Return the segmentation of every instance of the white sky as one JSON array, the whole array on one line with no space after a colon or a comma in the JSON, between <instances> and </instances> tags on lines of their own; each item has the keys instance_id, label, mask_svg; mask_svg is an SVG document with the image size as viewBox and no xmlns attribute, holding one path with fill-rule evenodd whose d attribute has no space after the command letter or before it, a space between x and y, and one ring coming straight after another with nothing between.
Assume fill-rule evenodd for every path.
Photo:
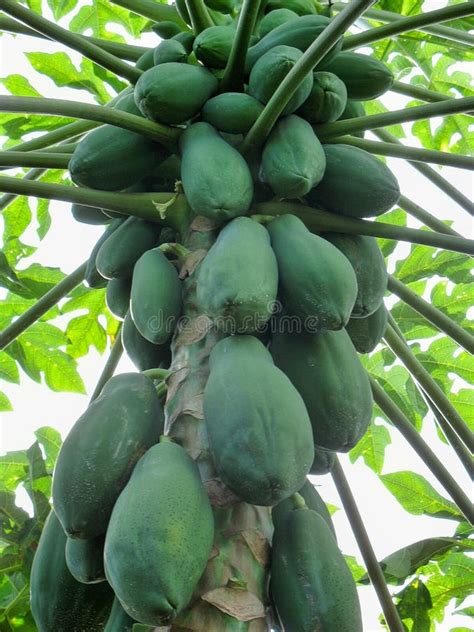
<instances>
[{"instance_id":1,"label":"white sky","mask_svg":"<svg viewBox=\"0 0 474 632\"><path fill-rule=\"evenodd\" d=\"M359 462L352 465L344 454L341 461L353 490L373 546L379 559L408 544L424 538L452 535L456 522L409 515L383 486L374 473ZM15 411L0 416L0 453L28 448L34 440L34 430L43 425L51 426L59 430L64 437L87 405L87 396L51 392L45 386L34 383L23 373L20 385L3 384L1 388L11 400ZM59 267L68 274L86 259L102 229L77 223L70 217L69 204L56 202L51 204L52 226L47 236L41 243L37 252L25 265L37 260L44 265ZM27 76L35 87L45 96L94 102L88 93L56 87L48 78L33 73L24 53L30 51L52 52L53 45L37 39L7 36L0 37L0 76L17 73ZM388 164L399 180L403 193L441 218L451 218L454 222L453 227L465 236L472 235L472 227L466 213L434 186L401 160L392 159ZM442 495L448 496L428 470L396 430L391 430L393 442L387 449L384 473L406 470L413 470L425 476ZM439 457L466 490L470 490L470 482L465 471L454 458L450 448L440 443L431 420L426 424L422 435L436 450ZM371 587L360 588L365 632L379 632L383 629L378 622L378 616L381 611L376 595ZM90 396L106 359L93 351L79 362L79 370ZM363 563L343 510L333 516L340 546L345 554L354 555ZM468 196L472 197L473 180L468 171L443 168L442 174ZM341 507L341 503L329 475L312 479L325 501ZM455 626L468 626L467 617L451 615L446 617L445 623L436 627L438 632L447 632ZM390 93L383 99L389 109L400 109L409 101L404 97ZM22 239L28 243L37 244L34 224ZM117 372L135 370L126 357L119 364ZM155 45L156 37L146 34L139 43L145 45ZM71 59L77 66L81 56L71 52ZM408 247L401 244L397 251L403 256ZM56 321L59 327L68 321L63 318ZM418 222L410 219L410 226L419 227ZM417 139L411 138L410 145L419 145ZM445 4L432 2L435 9ZM64 50L61 46L55 45L53 50ZM7 93L0 85L0 93Z\"/></svg>"}]
</instances>

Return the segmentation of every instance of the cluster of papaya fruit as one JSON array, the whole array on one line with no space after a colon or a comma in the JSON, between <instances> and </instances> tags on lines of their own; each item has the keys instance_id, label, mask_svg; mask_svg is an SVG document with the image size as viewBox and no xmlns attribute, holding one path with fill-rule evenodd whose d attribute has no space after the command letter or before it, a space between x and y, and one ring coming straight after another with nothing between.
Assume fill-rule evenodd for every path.
<instances>
[{"instance_id":1,"label":"cluster of papaya fruit","mask_svg":"<svg viewBox=\"0 0 474 632\"><path fill-rule=\"evenodd\" d=\"M373 404L369 380L357 354L371 352L384 334L388 315L382 299L388 282L384 258L373 237L329 232L311 233L297 214L298 203L349 217L374 217L389 210L399 197L398 182L385 164L366 152L348 144L320 144L317 125L365 115L362 101L378 97L391 87L393 76L381 62L360 54L342 52L340 40L291 97L256 159L243 157L238 148L285 77L331 20L317 13L312 0L267 0L245 60L246 83L244 92L221 92L219 87L236 35L236 0L205 0L215 25L195 34L166 22L155 26L163 41L136 63L145 72L115 103L115 108L182 130L175 153L136 133L106 124L92 131L78 145L70 161L70 174L76 185L111 191L173 192L179 180L192 213L209 218L219 230L215 241L193 271L193 300L221 337L209 356L209 374L203 396L204 416L212 461L222 482L243 502L271 508L273 526L270 597L285 632L355 632L363 630L356 588L339 548L326 506L306 476L330 472L337 452L348 452L362 438L370 422ZM126 631L136 621L151 625L168 625L189 603L211 553L215 518L196 464L181 446L164 436L164 407L152 380L142 371L173 366L170 343L182 312L184 287L169 247L181 238L171 228L106 210L74 205L72 211L77 221L108 226L90 256L86 279L91 288L105 287L108 309L122 321L122 344L139 372L114 376L73 427L60 452L53 479L53 510L46 524L32 569L32 609L41 632ZM256 202L296 198L295 214L249 218ZM185 2L176 2L181 18L191 26Z\"/></svg>"}]
</instances>

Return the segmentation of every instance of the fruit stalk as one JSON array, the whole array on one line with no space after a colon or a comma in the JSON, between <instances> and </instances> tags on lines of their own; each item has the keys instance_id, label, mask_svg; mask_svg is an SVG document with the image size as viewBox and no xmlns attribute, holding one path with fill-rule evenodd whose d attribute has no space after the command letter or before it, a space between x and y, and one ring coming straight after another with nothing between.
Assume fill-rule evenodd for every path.
<instances>
[{"instance_id":1,"label":"fruit stalk","mask_svg":"<svg viewBox=\"0 0 474 632\"><path fill-rule=\"evenodd\" d=\"M450 235L461 236L456 231L442 221L437 219L436 217L405 196L401 195L398 203L399 207L423 223L434 231Z\"/></svg>"},{"instance_id":2,"label":"fruit stalk","mask_svg":"<svg viewBox=\"0 0 474 632\"><path fill-rule=\"evenodd\" d=\"M115 335L116 337L110 352L109 356L92 394L89 403L92 403L100 394L105 385L114 374L116 368L121 358L123 352L123 348L121 336L121 328L121 323Z\"/></svg>"},{"instance_id":3,"label":"fruit stalk","mask_svg":"<svg viewBox=\"0 0 474 632\"><path fill-rule=\"evenodd\" d=\"M66 153L53 153L44 151L30 152L0 151L0 168L6 168L22 167L48 169L67 169L71 156Z\"/></svg>"},{"instance_id":4,"label":"fruit stalk","mask_svg":"<svg viewBox=\"0 0 474 632\"><path fill-rule=\"evenodd\" d=\"M197 35L207 28L214 26L214 23L210 16L206 6L202 0L185 0L186 6L188 10L195 35Z\"/></svg>"},{"instance_id":5,"label":"fruit stalk","mask_svg":"<svg viewBox=\"0 0 474 632\"><path fill-rule=\"evenodd\" d=\"M407 96L412 97L415 99L428 102L436 102L448 100L454 97L446 95L426 88L422 86L414 85L401 82L402 81L395 80L390 90L390 91Z\"/></svg>"},{"instance_id":6,"label":"fruit stalk","mask_svg":"<svg viewBox=\"0 0 474 632\"><path fill-rule=\"evenodd\" d=\"M169 5L156 2L153 0L111 0L112 3L127 9L142 16L158 22L163 21L171 21L176 23L183 30L188 30L188 27L179 15L174 5Z\"/></svg>"}]
</instances>

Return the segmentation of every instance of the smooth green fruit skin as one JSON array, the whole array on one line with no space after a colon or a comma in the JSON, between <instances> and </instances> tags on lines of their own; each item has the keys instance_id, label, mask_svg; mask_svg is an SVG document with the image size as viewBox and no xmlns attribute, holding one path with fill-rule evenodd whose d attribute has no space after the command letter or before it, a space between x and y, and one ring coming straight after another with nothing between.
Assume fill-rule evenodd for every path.
<instances>
[{"instance_id":1,"label":"smooth green fruit skin","mask_svg":"<svg viewBox=\"0 0 474 632\"><path fill-rule=\"evenodd\" d=\"M248 217L241 217L233 220L224 227L198 269L197 276L197 302L200 307L214 322L218 328L228 333L252 333L260 327L270 318L277 295L278 283L278 271L276 259L271 247L269 235L264 227Z\"/></svg>"},{"instance_id":2,"label":"smooth green fruit skin","mask_svg":"<svg viewBox=\"0 0 474 632\"><path fill-rule=\"evenodd\" d=\"M104 632L132 632L134 623L136 623L125 611L117 598L115 598L113 604Z\"/></svg>"},{"instance_id":3,"label":"smooth green fruit skin","mask_svg":"<svg viewBox=\"0 0 474 632\"><path fill-rule=\"evenodd\" d=\"M171 192L175 191L176 182L180 179L181 163L179 158L175 153L162 163L159 164L152 174L145 180L146 191L153 192Z\"/></svg>"},{"instance_id":4,"label":"smooth green fruit skin","mask_svg":"<svg viewBox=\"0 0 474 632\"><path fill-rule=\"evenodd\" d=\"M237 150L224 140L212 126L204 122L199 122L188 127L180 137L181 163L181 180L188 203L195 213L222 222L247 213L253 198L253 182L250 170L245 160Z\"/></svg>"},{"instance_id":5,"label":"smooth green fruit skin","mask_svg":"<svg viewBox=\"0 0 474 632\"><path fill-rule=\"evenodd\" d=\"M366 116L366 111L362 103L359 101L348 99L345 109L341 115L338 120L345 120L358 117ZM366 132L364 131L350 133L355 137L364 138Z\"/></svg>"},{"instance_id":6,"label":"smooth green fruit skin","mask_svg":"<svg viewBox=\"0 0 474 632\"><path fill-rule=\"evenodd\" d=\"M298 15L316 14L316 5L310 0L268 0L265 6L265 10L267 14L276 10L280 10L283 8L290 10Z\"/></svg>"},{"instance_id":7,"label":"smooth green fruit skin","mask_svg":"<svg viewBox=\"0 0 474 632\"><path fill-rule=\"evenodd\" d=\"M168 341L172 335L181 312L182 298L181 282L176 269L158 247L144 253L136 263L133 274L132 281L130 309L134 323L141 335L154 344L162 344Z\"/></svg>"},{"instance_id":8,"label":"smooth green fruit skin","mask_svg":"<svg viewBox=\"0 0 474 632\"><path fill-rule=\"evenodd\" d=\"M212 351L210 359L211 372L204 393L204 414L211 452L220 478L237 496L247 503L267 506L276 504L302 487L312 462L314 454L311 427L303 401L284 374L274 366L270 355L262 343L252 336L231 336L220 341Z\"/></svg>"},{"instance_id":9,"label":"smooth green fruit skin","mask_svg":"<svg viewBox=\"0 0 474 632\"><path fill-rule=\"evenodd\" d=\"M225 68L230 54L235 36L235 28L231 26L212 26L201 31L196 37L193 44L193 51L197 59L209 68L220 69Z\"/></svg>"},{"instance_id":10,"label":"smooth green fruit skin","mask_svg":"<svg viewBox=\"0 0 474 632\"><path fill-rule=\"evenodd\" d=\"M218 81L209 71L201 66L191 65L175 62L169 62L155 66L144 73L138 80L135 87L135 101L143 115L152 120L167 124L180 124L195 116L201 109L204 104L217 90Z\"/></svg>"},{"instance_id":11,"label":"smooth green fruit skin","mask_svg":"<svg viewBox=\"0 0 474 632\"><path fill-rule=\"evenodd\" d=\"M312 124L333 122L339 119L346 108L347 100L347 90L344 83L334 73L320 71L313 74L313 88L308 98L303 104L297 113Z\"/></svg>"},{"instance_id":12,"label":"smooth green fruit skin","mask_svg":"<svg viewBox=\"0 0 474 632\"><path fill-rule=\"evenodd\" d=\"M188 55L192 52L193 45L195 37L193 33L189 31L184 31L176 35L171 39L178 41L182 44Z\"/></svg>"},{"instance_id":13,"label":"smooth green fruit skin","mask_svg":"<svg viewBox=\"0 0 474 632\"><path fill-rule=\"evenodd\" d=\"M92 225L102 225L110 223L110 218L100 209L93 207L82 205L76 204L72 204L71 209L72 215L76 221L87 224Z\"/></svg>"},{"instance_id":14,"label":"smooth green fruit skin","mask_svg":"<svg viewBox=\"0 0 474 632\"><path fill-rule=\"evenodd\" d=\"M280 45L273 48L258 59L250 72L248 91L250 95L254 97L263 104L267 104L281 83L303 55L303 53L296 48L284 45ZM310 94L313 82L313 77L312 73L308 73L283 110L282 114L290 114L296 110L303 104Z\"/></svg>"},{"instance_id":15,"label":"smooth green fruit skin","mask_svg":"<svg viewBox=\"0 0 474 632\"><path fill-rule=\"evenodd\" d=\"M322 475L326 474L330 472L335 462L336 454L333 452L316 447L315 448L315 455L313 463L310 470L310 474L315 475Z\"/></svg>"},{"instance_id":16,"label":"smooth green fruit skin","mask_svg":"<svg viewBox=\"0 0 474 632\"><path fill-rule=\"evenodd\" d=\"M246 134L250 129L260 115L263 110L263 105L253 97L245 93L227 92L215 96L208 101L204 106L201 114L203 120L222 132L233 134Z\"/></svg>"},{"instance_id":17,"label":"smooth green fruit skin","mask_svg":"<svg viewBox=\"0 0 474 632\"><path fill-rule=\"evenodd\" d=\"M137 621L150 625L168 625L173 618L186 607L199 580L204 571L211 551L214 533L214 520L212 510L196 465L183 448L167 440L151 448L140 460L136 466L129 482L117 501L107 531L104 556L107 578L126 612Z\"/></svg>"},{"instance_id":18,"label":"smooth green fruit skin","mask_svg":"<svg viewBox=\"0 0 474 632\"><path fill-rule=\"evenodd\" d=\"M116 318L123 320L128 312L130 300L131 282L131 278L119 278L115 279L111 279L107 284L106 293L106 303L109 310Z\"/></svg>"},{"instance_id":19,"label":"smooth green fruit skin","mask_svg":"<svg viewBox=\"0 0 474 632\"><path fill-rule=\"evenodd\" d=\"M388 315L388 311L383 303L378 309L370 315L364 318L351 318L346 326L346 330L357 352L363 354L372 352L381 340L385 333L387 327Z\"/></svg>"},{"instance_id":20,"label":"smooth green fruit skin","mask_svg":"<svg viewBox=\"0 0 474 632\"><path fill-rule=\"evenodd\" d=\"M357 283L355 273L347 258L334 246L324 239L310 233L301 220L294 215L283 215L271 221L267 227L270 234L272 246L277 258L280 284L279 294L286 311L292 316L301 318L301 330L315 331L326 330L338 330L345 326L351 314L357 295Z\"/></svg>"},{"instance_id":21,"label":"smooth green fruit skin","mask_svg":"<svg viewBox=\"0 0 474 632\"><path fill-rule=\"evenodd\" d=\"M150 222L134 217L128 217L122 225L109 237L102 244L97 254L96 265L99 272L106 279L121 278L128 278L132 275L135 264L144 253L155 246L158 240L160 228L156 223Z\"/></svg>"},{"instance_id":22,"label":"smooth green fruit skin","mask_svg":"<svg viewBox=\"0 0 474 632\"><path fill-rule=\"evenodd\" d=\"M85 276L85 280L88 286L94 289L106 287L108 281L97 271L96 262L97 254L103 244L121 225L125 221L125 217L115 219L108 225L104 232L96 243L89 257L86 268Z\"/></svg>"},{"instance_id":23,"label":"smooth green fruit skin","mask_svg":"<svg viewBox=\"0 0 474 632\"><path fill-rule=\"evenodd\" d=\"M295 198L304 196L322 179L325 170L326 160L324 151L310 124L301 117L294 115L290 115L279 120L271 132L263 149L260 176L263 181L270 185L275 195L284 198Z\"/></svg>"},{"instance_id":24,"label":"smooth green fruit skin","mask_svg":"<svg viewBox=\"0 0 474 632\"><path fill-rule=\"evenodd\" d=\"M285 632L313 632L320 630L326 632L362 632L362 622L356 584L332 533L323 517L311 509L301 508L290 512L287 520L276 528L273 536L270 589L272 599Z\"/></svg>"},{"instance_id":25,"label":"smooth green fruit skin","mask_svg":"<svg viewBox=\"0 0 474 632\"><path fill-rule=\"evenodd\" d=\"M33 617L40 632L102 632L113 601L113 592L108 584L86 585L76 581L67 568L65 556L66 536L53 510L51 510L45 524L33 562L30 579L30 604Z\"/></svg>"},{"instance_id":26,"label":"smooth green fruit skin","mask_svg":"<svg viewBox=\"0 0 474 632\"><path fill-rule=\"evenodd\" d=\"M141 335L133 322L130 312L128 312L124 320L121 333L123 346L128 356L138 370L143 371L153 368L169 368L171 361L171 353L169 344L157 345L150 342Z\"/></svg>"},{"instance_id":27,"label":"smooth green fruit skin","mask_svg":"<svg viewBox=\"0 0 474 632\"><path fill-rule=\"evenodd\" d=\"M154 50L154 66L161 64L171 62L186 63L188 54L185 48L178 40L170 39L164 39Z\"/></svg>"},{"instance_id":28,"label":"smooth green fruit skin","mask_svg":"<svg viewBox=\"0 0 474 632\"><path fill-rule=\"evenodd\" d=\"M373 57L356 53L348 52L342 52L329 61L321 65L322 70L334 73L345 83L347 90L348 98L362 101L375 99L382 95L390 89L394 81L394 77L390 69L381 61Z\"/></svg>"},{"instance_id":29,"label":"smooth green fruit skin","mask_svg":"<svg viewBox=\"0 0 474 632\"><path fill-rule=\"evenodd\" d=\"M135 64L135 67L143 71L148 70L154 66L154 49L152 48L147 51L139 58Z\"/></svg>"},{"instance_id":30,"label":"smooth green fruit skin","mask_svg":"<svg viewBox=\"0 0 474 632\"><path fill-rule=\"evenodd\" d=\"M271 11L264 16L260 22L259 27L259 35L261 39L270 32L282 24L298 18L298 14L293 11L286 8L280 8Z\"/></svg>"},{"instance_id":31,"label":"smooth green fruit skin","mask_svg":"<svg viewBox=\"0 0 474 632\"><path fill-rule=\"evenodd\" d=\"M315 334L300 334L274 333L270 349L276 365L287 375L304 400L313 428L314 444L318 447L337 452L348 452L364 435L370 422L373 403L370 385L366 371L362 365L347 332L343 329L339 331L331 331Z\"/></svg>"},{"instance_id":32,"label":"smooth green fruit skin","mask_svg":"<svg viewBox=\"0 0 474 632\"><path fill-rule=\"evenodd\" d=\"M354 307L351 314L351 318L364 318L377 310L383 302L383 298L387 288L388 275L384 257L375 238L363 235L354 235L338 233L324 233L320 235L330 242L348 258L355 272L357 278L358 292Z\"/></svg>"},{"instance_id":33,"label":"smooth green fruit skin","mask_svg":"<svg viewBox=\"0 0 474 632\"><path fill-rule=\"evenodd\" d=\"M175 22L165 20L152 25L152 30L161 38L165 41L172 38L176 35L182 32L180 26Z\"/></svg>"},{"instance_id":34,"label":"smooth green fruit skin","mask_svg":"<svg viewBox=\"0 0 474 632\"><path fill-rule=\"evenodd\" d=\"M400 196L400 189L396 178L387 166L380 160L371 154L353 146L342 144L323 145L326 156L326 170L322 180L306 197L311 205L317 205L330 212L351 217L362 218L378 216L386 212L396 204Z\"/></svg>"},{"instance_id":35,"label":"smooth green fruit skin","mask_svg":"<svg viewBox=\"0 0 474 632\"><path fill-rule=\"evenodd\" d=\"M73 539L68 537L65 548L66 562L68 568L73 577L79 582L86 584L93 584L105 581L105 573L103 563L103 553L105 536L101 535L96 538L90 539Z\"/></svg>"},{"instance_id":36,"label":"smooth green fruit skin","mask_svg":"<svg viewBox=\"0 0 474 632\"><path fill-rule=\"evenodd\" d=\"M110 379L97 399L92 402L70 431L60 450L53 477L53 500L56 512L65 531L70 537L86 539L97 537L105 532L115 502L128 480L135 464L148 448L157 442L163 430L164 419L163 410L152 380L142 374L124 373Z\"/></svg>"},{"instance_id":37,"label":"smooth green fruit skin","mask_svg":"<svg viewBox=\"0 0 474 632\"><path fill-rule=\"evenodd\" d=\"M228 13L232 13L235 8L236 0L205 0L205 4L212 10L222 13L226 14Z\"/></svg>"}]
</instances>

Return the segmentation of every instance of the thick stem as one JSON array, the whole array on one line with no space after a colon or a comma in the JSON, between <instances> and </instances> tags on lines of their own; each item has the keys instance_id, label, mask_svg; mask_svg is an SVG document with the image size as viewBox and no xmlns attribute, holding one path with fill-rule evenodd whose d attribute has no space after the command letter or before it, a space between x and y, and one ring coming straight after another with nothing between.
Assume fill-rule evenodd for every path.
<instances>
[{"instance_id":1,"label":"thick stem","mask_svg":"<svg viewBox=\"0 0 474 632\"><path fill-rule=\"evenodd\" d=\"M432 215L417 204L403 195L401 195L398 203L399 207L433 230L442 233L450 235L461 236L456 231L446 224Z\"/></svg>"},{"instance_id":2,"label":"thick stem","mask_svg":"<svg viewBox=\"0 0 474 632\"><path fill-rule=\"evenodd\" d=\"M43 149L61 142L83 134L99 126L99 122L86 120L84 121L79 121L65 125L59 128L34 139L20 143L12 147L11 151L31 151Z\"/></svg>"},{"instance_id":3,"label":"thick stem","mask_svg":"<svg viewBox=\"0 0 474 632\"><path fill-rule=\"evenodd\" d=\"M1 196L0 199L0 213L12 202L16 199L17 195L8 193ZM23 180L36 180L42 176L46 171L43 169L32 169L23 176Z\"/></svg>"},{"instance_id":4,"label":"thick stem","mask_svg":"<svg viewBox=\"0 0 474 632\"><path fill-rule=\"evenodd\" d=\"M38 299L36 303L22 314L13 322L0 333L0 349L4 348L8 345L29 327L38 320L53 307L65 296L78 285L83 281L86 269L87 262L85 262L69 275L63 279L54 287Z\"/></svg>"},{"instance_id":5,"label":"thick stem","mask_svg":"<svg viewBox=\"0 0 474 632\"><path fill-rule=\"evenodd\" d=\"M43 151L33 152L0 151L0 167L6 167L10 168L17 167L23 167L47 169L67 169L71 156L67 153L51 153Z\"/></svg>"},{"instance_id":6,"label":"thick stem","mask_svg":"<svg viewBox=\"0 0 474 632\"><path fill-rule=\"evenodd\" d=\"M380 565L374 551L351 489L338 458L331 469L331 474L361 553L371 582L376 592L390 632L404 632L404 628L390 594Z\"/></svg>"},{"instance_id":7,"label":"thick stem","mask_svg":"<svg viewBox=\"0 0 474 632\"><path fill-rule=\"evenodd\" d=\"M154 0L110 0L111 3L127 9L137 14L145 17L157 22L166 21L172 21L179 25L182 30L189 30L188 27L179 15L175 6L157 2Z\"/></svg>"},{"instance_id":8,"label":"thick stem","mask_svg":"<svg viewBox=\"0 0 474 632\"><path fill-rule=\"evenodd\" d=\"M405 83L395 80L390 90L390 91L407 96L412 97L415 99L428 102L437 102L449 100L453 97L419 86Z\"/></svg>"},{"instance_id":9,"label":"thick stem","mask_svg":"<svg viewBox=\"0 0 474 632\"><path fill-rule=\"evenodd\" d=\"M105 385L113 375L120 360L123 352L123 348L121 336L121 329L122 325L121 324L116 333L116 338L106 363L92 394L90 399L90 403L96 399L100 394Z\"/></svg>"},{"instance_id":10,"label":"thick stem","mask_svg":"<svg viewBox=\"0 0 474 632\"><path fill-rule=\"evenodd\" d=\"M437 328L451 338L471 354L474 354L474 337L466 331L455 322L438 309L429 303L393 276L389 274L388 283L388 289Z\"/></svg>"},{"instance_id":11,"label":"thick stem","mask_svg":"<svg viewBox=\"0 0 474 632\"><path fill-rule=\"evenodd\" d=\"M81 36L71 32L47 20L41 16L17 3L15 0L0 0L0 8L6 13L48 37L67 46L72 49L77 51L92 61L116 74L129 80L130 82L135 83L141 75L142 71L124 62L114 55L107 52L95 44L87 40Z\"/></svg>"},{"instance_id":12,"label":"thick stem","mask_svg":"<svg viewBox=\"0 0 474 632\"><path fill-rule=\"evenodd\" d=\"M369 375L371 386L375 401L381 409L400 432L411 446L417 453L439 482L449 494L467 520L472 523L473 515L472 503L451 474L426 443L408 419L373 377Z\"/></svg>"},{"instance_id":13,"label":"thick stem","mask_svg":"<svg viewBox=\"0 0 474 632\"><path fill-rule=\"evenodd\" d=\"M215 25L211 17L203 0L184 0L189 13L193 30L196 35L208 28Z\"/></svg>"},{"instance_id":14,"label":"thick stem","mask_svg":"<svg viewBox=\"0 0 474 632\"><path fill-rule=\"evenodd\" d=\"M389 143L358 138L350 135L347 135L328 140L329 143L339 143L348 144L362 149L370 153L413 161L430 163L470 170L474 170L474 158L457 154L406 146L402 144L396 145Z\"/></svg>"},{"instance_id":15,"label":"thick stem","mask_svg":"<svg viewBox=\"0 0 474 632\"><path fill-rule=\"evenodd\" d=\"M252 154L258 150L287 104L303 80L331 49L339 39L364 11L373 4L374 0L353 0L328 26L315 40L302 56L280 84L261 114L246 136L239 150L245 155Z\"/></svg>"}]
</instances>

